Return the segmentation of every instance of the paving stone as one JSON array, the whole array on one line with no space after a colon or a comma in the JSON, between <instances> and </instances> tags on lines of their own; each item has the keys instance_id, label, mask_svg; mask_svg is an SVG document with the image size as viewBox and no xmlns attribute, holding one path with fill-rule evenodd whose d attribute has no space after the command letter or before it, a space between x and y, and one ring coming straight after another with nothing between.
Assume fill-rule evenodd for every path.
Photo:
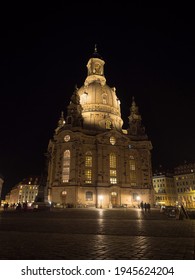
<instances>
[{"instance_id":1,"label":"paving stone","mask_svg":"<svg viewBox=\"0 0 195 280\"><path fill-rule=\"evenodd\" d=\"M48 212L25 212L17 213L13 211L4 212L0 210L0 259L10 260L13 259L19 260L38 259L44 260L55 259L73 260L86 259L92 260L115 259L125 260L129 259L142 260L191 260L195 259L195 220L179 220L169 219L154 208L150 214L144 215L140 209L111 209L107 210L99 209L64 209L62 210L55 210Z\"/></svg>"}]
</instances>

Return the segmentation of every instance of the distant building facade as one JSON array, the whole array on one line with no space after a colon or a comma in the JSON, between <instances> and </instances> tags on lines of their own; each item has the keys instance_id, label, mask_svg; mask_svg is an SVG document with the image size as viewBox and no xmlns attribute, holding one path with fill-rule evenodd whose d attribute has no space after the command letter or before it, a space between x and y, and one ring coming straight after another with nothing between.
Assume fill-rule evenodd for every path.
<instances>
[{"instance_id":1,"label":"distant building facade","mask_svg":"<svg viewBox=\"0 0 195 280\"><path fill-rule=\"evenodd\" d=\"M104 61L96 50L87 63L87 76L83 86L76 88L67 107L67 114L65 118L63 112L62 113L53 137L49 142L47 154L48 164L48 175L47 179L48 197L49 201L55 205L70 205L74 207L98 207L103 208L123 206L137 206L141 201L153 203L151 156L152 145L146 134L142 123L142 119L137 106L133 97L131 107L130 105L129 126L126 130L122 128L123 122L121 115L120 101L116 94L116 88L107 86L104 74Z\"/></svg>"},{"instance_id":2,"label":"distant building facade","mask_svg":"<svg viewBox=\"0 0 195 280\"><path fill-rule=\"evenodd\" d=\"M166 172L157 172L153 174L153 179L154 197L154 201L156 206L160 206L164 205L168 206L172 206L176 205L178 199L177 198L177 190L174 184L174 181L173 174Z\"/></svg>"},{"instance_id":3,"label":"distant building facade","mask_svg":"<svg viewBox=\"0 0 195 280\"><path fill-rule=\"evenodd\" d=\"M195 208L195 163L185 163L187 164L180 165L174 168L174 183L177 190L178 198L178 203L183 205L188 208Z\"/></svg>"},{"instance_id":4,"label":"distant building facade","mask_svg":"<svg viewBox=\"0 0 195 280\"><path fill-rule=\"evenodd\" d=\"M9 194L6 195L5 201L11 205L22 203L20 204L27 202L28 204L32 204L35 200L36 197L38 193L39 183L39 177L31 177L23 179L20 183L19 183L14 186L11 190Z\"/></svg>"}]
</instances>

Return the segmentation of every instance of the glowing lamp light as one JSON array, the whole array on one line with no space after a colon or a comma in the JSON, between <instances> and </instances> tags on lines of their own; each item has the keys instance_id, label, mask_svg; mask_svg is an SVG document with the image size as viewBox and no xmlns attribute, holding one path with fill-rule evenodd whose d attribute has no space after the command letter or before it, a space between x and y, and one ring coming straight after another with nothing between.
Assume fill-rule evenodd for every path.
<instances>
[{"instance_id":1,"label":"glowing lamp light","mask_svg":"<svg viewBox=\"0 0 195 280\"><path fill-rule=\"evenodd\" d=\"M102 208L102 206L103 196L101 195L99 195L100 204L100 208Z\"/></svg>"},{"instance_id":2,"label":"glowing lamp light","mask_svg":"<svg viewBox=\"0 0 195 280\"><path fill-rule=\"evenodd\" d=\"M62 191L62 195L65 196L66 196L67 192L66 191Z\"/></svg>"}]
</instances>

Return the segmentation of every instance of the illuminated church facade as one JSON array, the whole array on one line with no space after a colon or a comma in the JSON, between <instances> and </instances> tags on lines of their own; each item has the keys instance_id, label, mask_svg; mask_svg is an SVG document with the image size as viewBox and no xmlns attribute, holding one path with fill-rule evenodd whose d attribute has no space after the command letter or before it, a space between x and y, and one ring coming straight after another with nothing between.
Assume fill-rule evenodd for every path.
<instances>
[{"instance_id":1,"label":"illuminated church facade","mask_svg":"<svg viewBox=\"0 0 195 280\"><path fill-rule=\"evenodd\" d=\"M151 154L152 146L151 141L149 141L142 123L142 119L137 106L133 97L130 106L129 125L127 129L122 129L123 123L121 115L120 101L116 94L116 89L107 85L104 73L104 66L105 62L95 48L94 52L87 64L87 76L84 82L84 85L79 88L76 87L70 99L70 103L67 107L66 115L62 112L56 129L53 137L49 142L47 154L48 162L47 182L48 194L48 200L54 205L67 207L95 207L99 208L128 207L136 207L141 201L153 204Z\"/></svg>"}]
</instances>

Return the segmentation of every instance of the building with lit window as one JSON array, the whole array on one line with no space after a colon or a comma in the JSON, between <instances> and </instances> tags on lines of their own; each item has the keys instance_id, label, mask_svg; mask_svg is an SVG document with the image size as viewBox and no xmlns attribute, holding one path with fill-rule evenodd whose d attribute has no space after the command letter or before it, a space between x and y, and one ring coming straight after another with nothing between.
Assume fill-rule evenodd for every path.
<instances>
[{"instance_id":1,"label":"building with lit window","mask_svg":"<svg viewBox=\"0 0 195 280\"><path fill-rule=\"evenodd\" d=\"M186 163L182 165L180 165L174 168L174 182L177 190L178 198L178 202L179 204L183 204L186 208L195 208L195 163Z\"/></svg>"},{"instance_id":2,"label":"building with lit window","mask_svg":"<svg viewBox=\"0 0 195 280\"><path fill-rule=\"evenodd\" d=\"M87 76L83 85L79 88L76 87L70 99L70 103L67 107L66 117L62 111L62 113L53 137L49 142L47 154L48 164L48 175L47 179L48 197L49 201L56 205L70 205L74 207L88 206L103 208L125 206L130 207L137 206L141 201L153 203L152 173L151 164L151 155L152 145L145 132L145 129L142 124L142 119L133 96L131 97L130 114L128 118L129 122L129 126L123 130L123 121L121 117L121 112L120 101L116 94L116 87L108 87L104 73L104 66L105 62L95 49L87 64Z\"/></svg>"},{"instance_id":3,"label":"building with lit window","mask_svg":"<svg viewBox=\"0 0 195 280\"><path fill-rule=\"evenodd\" d=\"M13 187L10 192L6 197L6 202L8 202L10 206L14 204L16 205L17 204L20 202L21 204L27 202L29 206L30 205L34 202L36 197L38 193L39 185L39 181L40 181L39 177L31 177L24 179Z\"/></svg>"},{"instance_id":4,"label":"building with lit window","mask_svg":"<svg viewBox=\"0 0 195 280\"><path fill-rule=\"evenodd\" d=\"M169 206L175 206L177 203L177 189L175 188L173 174L168 172L157 172L153 174L153 179L154 197L154 201L156 206L160 206L164 205Z\"/></svg>"}]
</instances>

